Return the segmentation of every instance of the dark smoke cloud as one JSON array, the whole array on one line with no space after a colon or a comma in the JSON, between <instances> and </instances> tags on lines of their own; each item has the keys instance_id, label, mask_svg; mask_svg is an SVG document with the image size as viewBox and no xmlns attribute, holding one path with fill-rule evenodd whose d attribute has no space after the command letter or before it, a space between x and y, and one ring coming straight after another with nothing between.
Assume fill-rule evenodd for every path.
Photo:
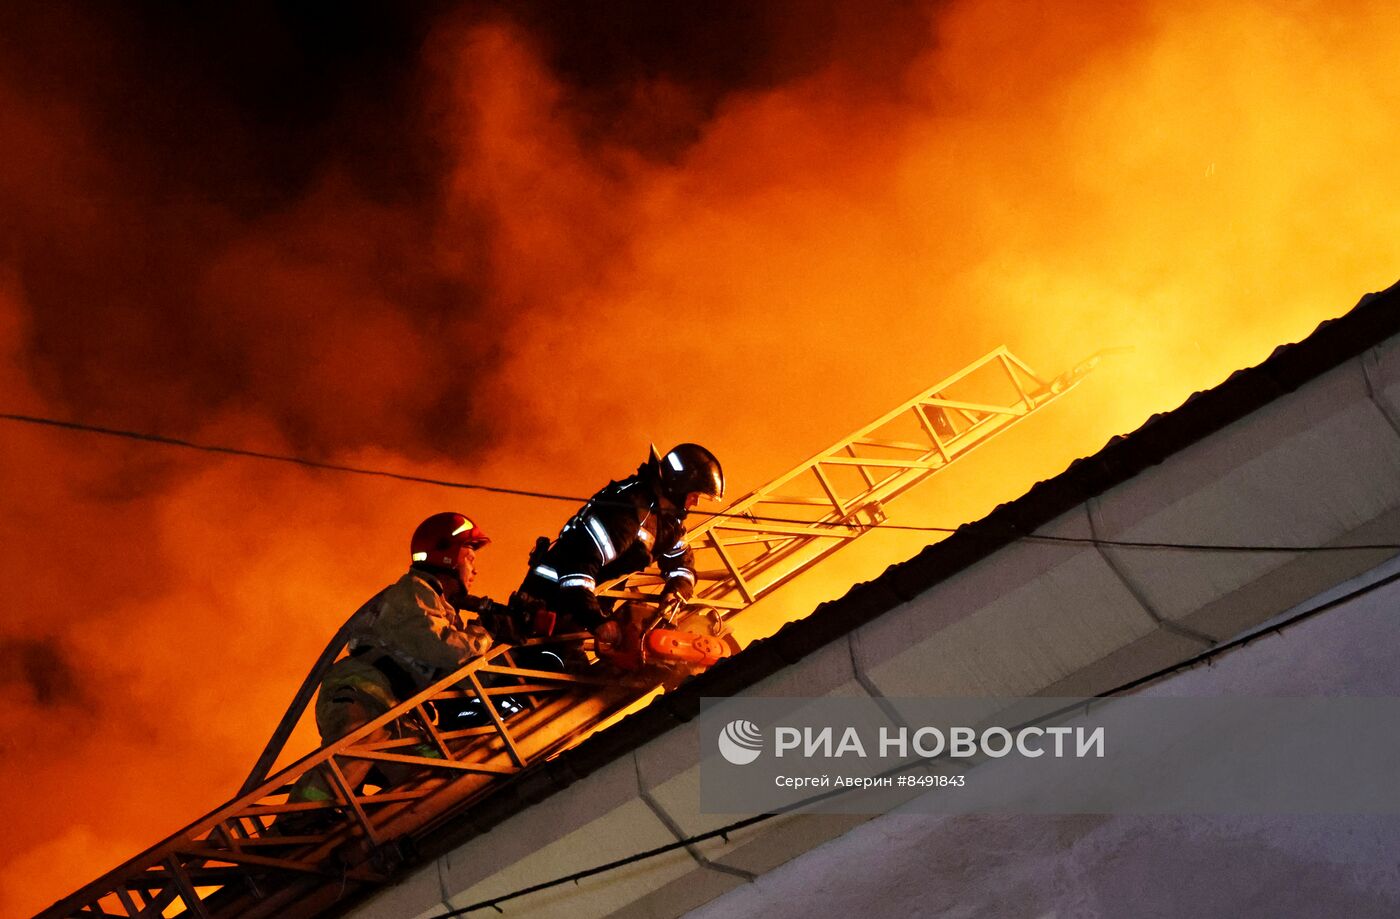
<instances>
[{"instance_id":1,"label":"dark smoke cloud","mask_svg":"<svg viewBox=\"0 0 1400 919\"><path fill-rule=\"evenodd\" d=\"M310 13L257 5L219 8L171 4L164 10L115 5L101 14L81 6L9 13L1 74L12 97L11 115L36 141L31 147L11 146L7 174L41 179L5 183L1 232L29 312L30 360L44 394L79 417L174 433L191 433L220 409L269 416L293 445L325 452L371 443L422 443L442 425L443 401L460 381L450 371L410 400L374 400L367 387L347 383L341 392L305 387L297 371L310 366L344 381L366 370L378 374L392 393L395 359L418 369L455 344L449 334L435 341L433 324L450 312L472 312L481 296L470 272L436 273L415 257L429 245L433 146L418 127L415 56L429 22L363 6ZM400 317L374 341L360 329L367 314Z\"/></svg>"},{"instance_id":2,"label":"dark smoke cloud","mask_svg":"<svg viewBox=\"0 0 1400 919\"><path fill-rule=\"evenodd\" d=\"M83 698L70 657L55 640L20 638L0 638L0 695L11 701L34 704L44 708L54 708L79 703Z\"/></svg>"},{"instance_id":3,"label":"dark smoke cloud","mask_svg":"<svg viewBox=\"0 0 1400 919\"><path fill-rule=\"evenodd\" d=\"M699 138L704 126L731 96L771 89L839 64L852 81L872 93L887 94L899 86L896 76L926 44L931 19L930 4L893 0L854 4L840 0L785 0L760 4L735 0L701 4L660 4L638 0L619 0L598 4L567 4L535 0L511 6L515 18L539 41L555 74L572 88L571 106L580 114L582 134L602 144L627 144L650 158L674 159Z\"/></svg>"},{"instance_id":4,"label":"dark smoke cloud","mask_svg":"<svg viewBox=\"0 0 1400 919\"><path fill-rule=\"evenodd\" d=\"M71 416L179 435L198 432L219 412L268 418L290 446L323 455L372 445L461 458L488 442L506 417L518 425L529 409L519 405L483 405L471 396L510 347L519 305L497 295L486 267L493 216L454 209L451 262L431 257L441 246L445 139L428 128L433 98L419 57L432 29L442 23L513 22L539 49L562 84L561 113L584 142L665 162L682 153L729 98L799 79L834 62L847 66L853 82L882 87L916 50L927 14L912 2L853 6L838 1L660 5L634 0L601 4L156 4L55 4L0 12L0 73L20 122L34 142L0 154L0 172L39 180L0 182L0 233L29 311L29 361L45 396ZM619 256L606 236L589 257L601 265Z\"/></svg>"},{"instance_id":5,"label":"dark smoke cloud","mask_svg":"<svg viewBox=\"0 0 1400 919\"><path fill-rule=\"evenodd\" d=\"M415 57L440 4L292 3L185 4L59 3L35 7L9 6L4 13L4 56L0 61L9 81L82 110L84 125L112 160L144 172L145 194L158 201L192 191L250 215L297 200L331 160L353 173L358 183L385 200L421 194L432 167L415 129L419 89Z\"/></svg>"}]
</instances>

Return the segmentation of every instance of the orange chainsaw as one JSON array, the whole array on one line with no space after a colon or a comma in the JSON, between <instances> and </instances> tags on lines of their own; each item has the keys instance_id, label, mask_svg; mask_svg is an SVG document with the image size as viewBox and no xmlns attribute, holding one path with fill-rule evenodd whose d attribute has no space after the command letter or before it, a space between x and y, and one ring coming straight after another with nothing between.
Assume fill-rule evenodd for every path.
<instances>
[{"instance_id":1,"label":"orange chainsaw","mask_svg":"<svg viewBox=\"0 0 1400 919\"><path fill-rule=\"evenodd\" d=\"M672 623L680 608L681 603L669 604L667 608L657 608L647 603L633 601L623 605L620 615L611 620L618 626L618 639L612 642L599 641L595 649L599 657L621 670L633 672L651 668L659 668L687 676L704 670L730 655L735 650L732 636L710 634L674 627ZM718 631L721 624L713 619L711 631Z\"/></svg>"}]
</instances>

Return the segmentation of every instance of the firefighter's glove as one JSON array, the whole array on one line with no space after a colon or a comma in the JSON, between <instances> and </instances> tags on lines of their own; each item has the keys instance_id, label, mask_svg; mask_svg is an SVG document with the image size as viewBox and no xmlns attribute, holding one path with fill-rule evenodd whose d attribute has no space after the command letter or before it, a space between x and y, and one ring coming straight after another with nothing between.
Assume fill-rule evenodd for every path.
<instances>
[{"instance_id":1,"label":"firefighter's glove","mask_svg":"<svg viewBox=\"0 0 1400 919\"><path fill-rule=\"evenodd\" d=\"M622 639L622 629L615 620L604 620L594 631L595 640L600 648L609 649L616 647Z\"/></svg>"},{"instance_id":2,"label":"firefighter's glove","mask_svg":"<svg viewBox=\"0 0 1400 919\"><path fill-rule=\"evenodd\" d=\"M494 632L499 640L512 644L519 644L532 637L547 637L553 633L556 620L555 614L547 608L543 602L527 594L518 592L512 594L508 606L495 605L500 612Z\"/></svg>"},{"instance_id":3,"label":"firefighter's glove","mask_svg":"<svg viewBox=\"0 0 1400 919\"><path fill-rule=\"evenodd\" d=\"M478 612L479 619L491 635L498 641L508 644L519 644L523 637L512 607L488 600Z\"/></svg>"},{"instance_id":4,"label":"firefighter's glove","mask_svg":"<svg viewBox=\"0 0 1400 919\"><path fill-rule=\"evenodd\" d=\"M478 656L486 654L494 643L491 635L481 622L474 619L467 622L464 629L467 641L467 647L473 655Z\"/></svg>"}]
</instances>

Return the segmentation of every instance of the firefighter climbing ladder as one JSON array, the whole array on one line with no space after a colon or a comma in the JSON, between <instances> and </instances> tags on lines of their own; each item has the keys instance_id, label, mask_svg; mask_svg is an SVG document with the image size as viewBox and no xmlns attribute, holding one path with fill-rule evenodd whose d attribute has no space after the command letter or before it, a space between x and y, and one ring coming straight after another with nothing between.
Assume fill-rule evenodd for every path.
<instances>
[{"instance_id":1,"label":"firefighter climbing ladder","mask_svg":"<svg viewBox=\"0 0 1400 919\"><path fill-rule=\"evenodd\" d=\"M48 908L37 919L197 916L209 919L315 916L338 901L387 882L420 840L462 815L512 777L576 744L655 688L655 680L621 679L591 666L564 673L531 668L519 649L499 646L369 724L268 778L266 772L281 743L276 737L238 797ZM889 502L1069 391L1098 361L1094 357L1053 380L1043 380L1005 348L998 348L690 530L699 570L694 605L722 624L882 522ZM351 788L343 764L358 760L386 764L412 775L388 788ZM650 570L600 586L600 596L654 601L662 583ZM331 802L288 803L289 785L311 770L320 770L336 796ZM433 714L474 704L478 718L468 726L452 728ZM299 694L283 727L301 717L309 697Z\"/></svg>"},{"instance_id":2,"label":"firefighter climbing ladder","mask_svg":"<svg viewBox=\"0 0 1400 919\"><path fill-rule=\"evenodd\" d=\"M883 506L1040 408L1073 385L1097 363L1097 356L1046 384L1023 363L1002 346L768 484L740 498L720 513L689 530L699 569L694 605L711 610L721 620L731 617L887 519ZM600 590L599 595L642 600L660 591L662 581L653 570L615 580Z\"/></svg>"}]
</instances>

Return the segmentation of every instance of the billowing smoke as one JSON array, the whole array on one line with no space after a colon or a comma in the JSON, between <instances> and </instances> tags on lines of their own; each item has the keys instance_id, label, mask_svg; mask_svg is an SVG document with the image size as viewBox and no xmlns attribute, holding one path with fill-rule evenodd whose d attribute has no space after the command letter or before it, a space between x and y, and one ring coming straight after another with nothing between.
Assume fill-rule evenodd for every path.
<instances>
[{"instance_id":1,"label":"billowing smoke","mask_svg":"<svg viewBox=\"0 0 1400 919\"><path fill-rule=\"evenodd\" d=\"M1046 419L902 510L901 522L954 526L1048 474L1396 279L1400 225L1391 55L1400 35L1394 5L1279 2L1006 3L732 2L683 8L648 3L445 5L404 12L240 6L237 13L50 4L0 17L0 409L450 478L582 495L637 464L650 441L700 440L722 456L737 490L756 484L1002 342L1051 373L1109 344L1137 346ZM531 538L555 530L571 506L355 478L8 424L0 432L0 528L6 603L0 631L1 914L27 914L223 801L240 781L310 661L343 616L400 570L406 534L428 512L466 508L495 535L480 586L500 597L517 583ZM927 541L907 533L827 570L772 618L795 616Z\"/></svg>"}]
</instances>

